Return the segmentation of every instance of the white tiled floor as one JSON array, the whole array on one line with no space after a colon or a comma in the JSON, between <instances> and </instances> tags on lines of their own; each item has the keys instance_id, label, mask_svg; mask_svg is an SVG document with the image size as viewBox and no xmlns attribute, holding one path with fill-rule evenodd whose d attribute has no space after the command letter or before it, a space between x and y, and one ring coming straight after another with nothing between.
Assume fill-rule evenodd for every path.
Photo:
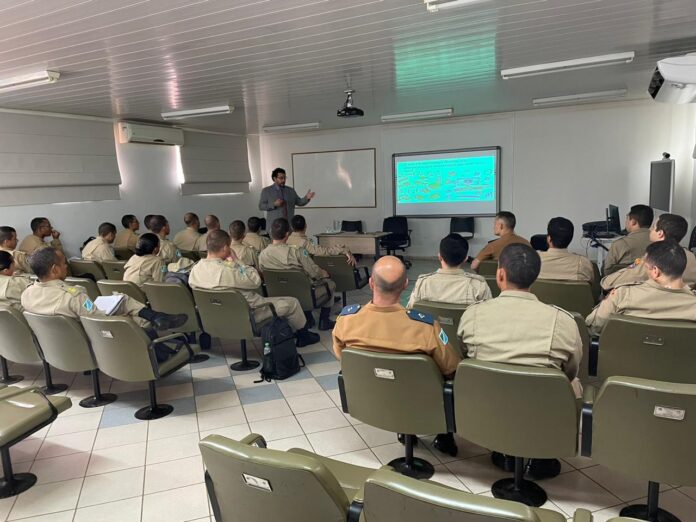
<instances>
[{"instance_id":1,"label":"white tiled floor","mask_svg":"<svg viewBox=\"0 0 696 522\"><path fill-rule=\"evenodd\" d=\"M197 445L200 439L214 433L238 439L253 431L264 435L272 448L284 450L297 446L347 462L374 468L404 454L394 435L364 424L341 413L335 376L339 364L330 359L331 339L329 332L321 332L321 344L299 350L303 353L320 354L299 374L284 382L255 384L259 372L238 373L229 370L228 364L239 358L238 344L215 342L209 362L184 368L160 383L158 390L159 401L171 403L176 409L171 416L147 423L133 418L134 411L147 402L144 384L105 380L103 390L122 395L116 403L96 410L83 409L76 403L49 428L40 431L12 450L16 470L36 472L40 483L17 498L0 500L0 520L99 522L120 521L176 521L212 520L204 485L203 468ZM548 508L570 517L577 507L593 510L596 522L602 522L618 514L622 507L645 497L648 485L594 464L591 459L578 457L565 460L560 477L540 482L549 494ZM492 466L487 450L459 438L459 455L454 459L431 448L432 437L423 438L415 452L435 465L435 480L462 490L489 496L492 482L509 475ZM665 485L660 503L687 522L696 522L696 488L674 488ZM89 392L86 378L57 372L56 382L72 383L68 395L85 397ZM409 272L412 287L418 273L435 270L432 263L417 261ZM18 365L12 372L40 378L40 368ZM367 302L370 293L361 291L350 294L350 302ZM252 357L259 359L258 345L250 345ZM26 379L21 385L31 385L34 377Z\"/></svg>"}]
</instances>

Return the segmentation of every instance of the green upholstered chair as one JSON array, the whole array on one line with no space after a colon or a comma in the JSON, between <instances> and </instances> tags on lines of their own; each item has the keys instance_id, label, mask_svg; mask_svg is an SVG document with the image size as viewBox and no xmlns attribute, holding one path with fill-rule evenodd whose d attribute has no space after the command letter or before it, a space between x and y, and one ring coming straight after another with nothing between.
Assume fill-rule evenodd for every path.
<instances>
[{"instance_id":1,"label":"green upholstered chair","mask_svg":"<svg viewBox=\"0 0 696 522\"><path fill-rule=\"evenodd\" d=\"M578 328L582 342L582 359L581 359L578 371L578 378L584 386L592 380L595 380L589 374L589 364L591 339L590 334L585 322L585 317L576 312L571 312Z\"/></svg>"},{"instance_id":2,"label":"green upholstered chair","mask_svg":"<svg viewBox=\"0 0 696 522\"><path fill-rule=\"evenodd\" d=\"M454 383L454 409L457 434L474 443L505 454L515 456L515 478L501 480L493 484L492 491L495 497L519 502L535 507L543 505L547 499L545 491L535 483L524 479L524 457L535 458L555 458L576 456L578 437L578 416L575 395L567 377L559 370L480 361L469 359L459 363Z\"/></svg>"},{"instance_id":3,"label":"green upholstered chair","mask_svg":"<svg viewBox=\"0 0 696 522\"><path fill-rule=\"evenodd\" d=\"M446 416L445 395L451 397L451 387L444 379L432 357L422 354L385 353L358 349L349 347L341 352L341 372L339 376L339 387L343 411L359 421L381 429L405 435L405 457L393 460L388 464L400 472L418 478L428 478L434 474L434 467L425 460L413 456L413 446L417 434L434 434L452 431L452 427Z\"/></svg>"},{"instance_id":4,"label":"green upholstered chair","mask_svg":"<svg viewBox=\"0 0 696 522\"><path fill-rule=\"evenodd\" d=\"M33 332L20 312L11 307L0 307L0 336L3 340L0 344L0 362L2 366L3 378L1 382L8 384L21 381L24 377L8 375L6 359L17 363L28 364L42 362L45 380L46 385L42 389L43 393L50 394L61 393L69 387L64 384L55 384L52 379L51 368L45 359Z\"/></svg>"},{"instance_id":5,"label":"green upholstered chair","mask_svg":"<svg viewBox=\"0 0 696 522\"><path fill-rule=\"evenodd\" d=\"M259 323L255 320L254 312L242 294L233 290L215 290L193 289L194 301L199 312L203 328L207 332L212 336L225 339L239 340L241 345L242 360L229 366L232 370L239 371L251 370L259 366L260 362L248 359L246 340L261 336L261 326L276 316L275 308L269 302L258 308L268 308L271 315L268 319Z\"/></svg>"},{"instance_id":6,"label":"green upholstered chair","mask_svg":"<svg viewBox=\"0 0 696 522\"><path fill-rule=\"evenodd\" d=\"M262 435L252 434L238 442L219 435L209 435L198 444L206 467L205 480L215 519L219 522L285 521L290 522L346 522L351 502L362 494L363 484L373 470L326 458L304 450L294 449L283 451L268 449Z\"/></svg>"},{"instance_id":7,"label":"green upholstered chair","mask_svg":"<svg viewBox=\"0 0 696 522\"><path fill-rule=\"evenodd\" d=\"M71 407L71 401L69 397L56 396L48 397L36 389L6 388L0 391L0 455L2 462L4 478L0 482L0 499L14 496L26 491L36 483L37 477L30 473L14 473L9 449L32 434L53 422L59 414Z\"/></svg>"},{"instance_id":8,"label":"green upholstered chair","mask_svg":"<svg viewBox=\"0 0 696 522\"><path fill-rule=\"evenodd\" d=\"M147 298L143 290L134 283L128 281L106 280L98 280L97 284L102 296L109 296L115 293L125 294L142 303L147 305Z\"/></svg>"},{"instance_id":9,"label":"green upholstered chair","mask_svg":"<svg viewBox=\"0 0 696 522\"><path fill-rule=\"evenodd\" d=\"M330 278L336 283L336 291L341 293L343 306L347 306L347 292L365 287L368 284L370 275L367 267L354 267L347 263L346 255L338 255L334 256L314 256L313 259L316 264L325 270L330 274Z\"/></svg>"},{"instance_id":10,"label":"green upholstered chair","mask_svg":"<svg viewBox=\"0 0 696 522\"><path fill-rule=\"evenodd\" d=\"M460 355L464 356L463 346L457 335L457 331L460 319L468 305L454 304L423 300L415 303L413 308L427 313L437 320L449 339L450 344L459 350Z\"/></svg>"},{"instance_id":11,"label":"green upholstered chair","mask_svg":"<svg viewBox=\"0 0 696 522\"><path fill-rule=\"evenodd\" d=\"M124 274L125 261L103 261L101 264L104 271L107 279L111 280L122 281Z\"/></svg>"},{"instance_id":12,"label":"green upholstered chair","mask_svg":"<svg viewBox=\"0 0 696 522\"><path fill-rule=\"evenodd\" d=\"M364 522L425 522L503 522L507 521L524 522L565 522L567 517L557 512L539 508L532 508L519 503L477 495L459 490L434 482L414 479L383 468L372 473L365 483L362 515ZM581 509L576 511L573 522L591 522L592 516L589 511Z\"/></svg>"},{"instance_id":13,"label":"green upholstered chair","mask_svg":"<svg viewBox=\"0 0 696 522\"><path fill-rule=\"evenodd\" d=\"M635 479L648 481L648 505L632 505L621 510L620 515L644 520L667 521L675 522L679 519L659 508L659 483L665 483L686 486L696 486L696 415L696 385L670 383L638 378L617 376L608 378L597 393L594 388L587 388L583 409L582 455L592 457L593 461Z\"/></svg>"},{"instance_id":14,"label":"green upholstered chair","mask_svg":"<svg viewBox=\"0 0 696 522\"><path fill-rule=\"evenodd\" d=\"M40 344L44 359L51 365L65 372L90 372L92 377L94 394L80 401L80 407L90 408L102 406L115 401L118 396L108 393L101 393L98 365L90 347L88 339L80 322L74 319L58 315L52 316L37 314L25 311L24 315Z\"/></svg>"},{"instance_id":15,"label":"green upholstered chair","mask_svg":"<svg viewBox=\"0 0 696 522\"><path fill-rule=\"evenodd\" d=\"M95 281L90 278L67 277L64 282L69 285L74 286L79 286L84 287L89 297L93 302L101 294L97 285Z\"/></svg>"},{"instance_id":16,"label":"green upholstered chair","mask_svg":"<svg viewBox=\"0 0 696 522\"><path fill-rule=\"evenodd\" d=\"M196 262L202 258L198 252L199 251L184 250L179 250L181 257L184 257L191 260L191 261Z\"/></svg>"},{"instance_id":17,"label":"green upholstered chair","mask_svg":"<svg viewBox=\"0 0 696 522\"><path fill-rule=\"evenodd\" d=\"M125 261L129 259L134 255L134 251L128 248L114 248L114 252L115 256L118 260Z\"/></svg>"},{"instance_id":18,"label":"green upholstered chair","mask_svg":"<svg viewBox=\"0 0 696 522\"><path fill-rule=\"evenodd\" d=\"M266 289L269 297L279 297L290 296L298 299L303 310L310 311L314 309L333 305L329 301L329 290L328 285L324 282L314 282L308 275L301 271L297 270L264 270L263 275Z\"/></svg>"},{"instance_id":19,"label":"green upholstered chair","mask_svg":"<svg viewBox=\"0 0 696 522\"><path fill-rule=\"evenodd\" d=\"M493 299L494 298L499 296L501 291L497 284L496 277L495 275L489 276L491 275L486 275L488 276L484 276L484 278L490 289L492 294Z\"/></svg>"},{"instance_id":20,"label":"green upholstered chair","mask_svg":"<svg viewBox=\"0 0 696 522\"><path fill-rule=\"evenodd\" d=\"M94 281L98 281L102 279L106 279L106 275L100 263L90 260L71 258L69 261L69 265L72 276L76 277L93 279Z\"/></svg>"},{"instance_id":21,"label":"green upholstered chair","mask_svg":"<svg viewBox=\"0 0 696 522\"><path fill-rule=\"evenodd\" d=\"M498 260L484 260L479 264L478 271L479 275L484 276L491 276L495 277L498 267Z\"/></svg>"},{"instance_id":22,"label":"green upholstered chair","mask_svg":"<svg viewBox=\"0 0 696 522\"><path fill-rule=\"evenodd\" d=\"M152 340L145 334L144 330L127 317L105 317L83 316L81 322L88 337L99 368L104 373L113 378L129 382L148 382L150 399L150 405L139 409L134 416L141 420L152 420L166 416L174 410L171 405L157 403L155 382L163 378L189 363L193 359L195 352L188 343L186 335L177 333L165 336ZM164 343L172 341L180 343L176 353L160 364L155 357L154 343Z\"/></svg>"},{"instance_id":23,"label":"green upholstered chair","mask_svg":"<svg viewBox=\"0 0 696 522\"><path fill-rule=\"evenodd\" d=\"M188 318L187 322L177 330L189 333L198 338L198 342L202 350L209 350L211 347L211 336L203 330L199 314L194 301L191 291L182 284L177 283L157 282L145 282L142 288L152 308L160 312L171 314L186 314Z\"/></svg>"},{"instance_id":24,"label":"green upholstered chair","mask_svg":"<svg viewBox=\"0 0 696 522\"><path fill-rule=\"evenodd\" d=\"M530 289L533 294L542 302L557 306L569 312L576 312L585 317L590 314L595 304L595 301L591 286L588 282L551 280L537 279L532 285Z\"/></svg>"}]
</instances>

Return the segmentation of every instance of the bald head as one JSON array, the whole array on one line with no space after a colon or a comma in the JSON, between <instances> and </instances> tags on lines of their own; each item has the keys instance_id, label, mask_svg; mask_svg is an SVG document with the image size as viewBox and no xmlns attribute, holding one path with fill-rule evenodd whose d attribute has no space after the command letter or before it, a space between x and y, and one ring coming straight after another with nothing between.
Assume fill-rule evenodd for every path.
<instances>
[{"instance_id":1,"label":"bald head","mask_svg":"<svg viewBox=\"0 0 696 522\"><path fill-rule=\"evenodd\" d=\"M216 230L220 229L220 222L217 216L213 215L206 215L204 220L205 224L209 231Z\"/></svg>"},{"instance_id":2,"label":"bald head","mask_svg":"<svg viewBox=\"0 0 696 522\"><path fill-rule=\"evenodd\" d=\"M390 297L398 300L408 281L406 275L406 269L402 261L393 256L383 256L374 265L371 278L371 286L376 298L380 297L385 298Z\"/></svg>"}]
</instances>

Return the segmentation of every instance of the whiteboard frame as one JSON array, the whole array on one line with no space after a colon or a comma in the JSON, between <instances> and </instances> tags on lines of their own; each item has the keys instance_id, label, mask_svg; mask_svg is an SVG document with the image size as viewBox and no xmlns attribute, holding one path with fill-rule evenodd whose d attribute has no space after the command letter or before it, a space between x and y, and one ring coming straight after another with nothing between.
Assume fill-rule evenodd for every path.
<instances>
[{"instance_id":1,"label":"whiteboard frame","mask_svg":"<svg viewBox=\"0 0 696 522\"><path fill-rule=\"evenodd\" d=\"M491 146L487 147L477 147L454 149L431 151L427 151L400 153L396 153L392 155L392 216L397 216L396 211L396 172L395 165L397 157L450 153L489 150L496 152L496 213L458 214L452 214L448 216L439 214L417 215L404 215L402 216L415 219L419 218L434 219L445 219L449 217L494 217L500 212L501 192L501 170L502 150L502 146Z\"/></svg>"},{"instance_id":2,"label":"whiteboard frame","mask_svg":"<svg viewBox=\"0 0 696 522\"><path fill-rule=\"evenodd\" d=\"M291 154L292 174L292 186L295 187L295 156L314 154L330 154L343 152L366 151L372 151L373 158L373 168L372 172L374 191L372 205L354 206L313 206L310 208L319 209L346 208L377 208L377 189L376 166L377 157L376 148L358 148L354 149L334 150L309 152L293 153Z\"/></svg>"}]
</instances>

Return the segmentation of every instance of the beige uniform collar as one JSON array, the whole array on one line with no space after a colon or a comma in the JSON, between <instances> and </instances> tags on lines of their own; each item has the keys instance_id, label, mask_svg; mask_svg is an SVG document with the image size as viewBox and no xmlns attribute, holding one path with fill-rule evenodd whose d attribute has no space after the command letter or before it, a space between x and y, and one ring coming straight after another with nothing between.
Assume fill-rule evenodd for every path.
<instances>
[{"instance_id":1,"label":"beige uniform collar","mask_svg":"<svg viewBox=\"0 0 696 522\"><path fill-rule=\"evenodd\" d=\"M459 275L467 273L463 269L459 268L439 268L436 273L444 274Z\"/></svg>"},{"instance_id":2,"label":"beige uniform collar","mask_svg":"<svg viewBox=\"0 0 696 522\"><path fill-rule=\"evenodd\" d=\"M628 233L629 237L630 235L643 234L649 234L650 229L648 228L640 228Z\"/></svg>"},{"instance_id":3,"label":"beige uniform collar","mask_svg":"<svg viewBox=\"0 0 696 522\"><path fill-rule=\"evenodd\" d=\"M649 279L644 283L654 288L658 289L662 291L673 293L692 293L688 286L686 284L681 288L670 288L660 285L656 280Z\"/></svg>"},{"instance_id":4,"label":"beige uniform collar","mask_svg":"<svg viewBox=\"0 0 696 522\"><path fill-rule=\"evenodd\" d=\"M231 239L231 245L243 245L243 240L237 240Z\"/></svg>"},{"instance_id":5,"label":"beige uniform collar","mask_svg":"<svg viewBox=\"0 0 696 522\"><path fill-rule=\"evenodd\" d=\"M538 299L535 295L530 292L523 291L517 290L505 290L500 293L499 297L511 297L525 299L531 301L538 301Z\"/></svg>"},{"instance_id":6,"label":"beige uniform collar","mask_svg":"<svg viewBox=\"0 0 696 522\"><path fill-rule=\"evenodd\" d=\"M306 238L306 233L304 232L293 231L291 235L293 235L302 238Z\"/></svg>"},{"instance_id":7,"label":"beige uniform collar","mask_svg":"<svg viewBox=\"0 0 696 522\"><path fill-rule=\"evenodd\" d=\"M47 287L54 286L61 286L66 284L63 280L57 279L56 280L52 280L44 282L38 281L36 283L37 285L42 286L49 286Z\"/></svg>"},{"instance_id":8,"label":"beige uniform collar","mask_svg":"<svg viewBox=\"0 0 696 522\"><path fill-rule=\"evenodd\" d=\"M562 253L568 253L568 249L566 248L561 248L549 247L547 251L549 252Z\"/></svg>"},{"instance_id":9,"label":"beige uniform collar","mask_svg":"<svg viewBox=\"0 0 696 522\"><path fill-rule=\"evenodd\" d=\"M368 309L372 311L385 313L398 311L406 309L402 305L398 304L387 306L377 306L371 301L362 308Z\"/></svg>"}]
</instances>

